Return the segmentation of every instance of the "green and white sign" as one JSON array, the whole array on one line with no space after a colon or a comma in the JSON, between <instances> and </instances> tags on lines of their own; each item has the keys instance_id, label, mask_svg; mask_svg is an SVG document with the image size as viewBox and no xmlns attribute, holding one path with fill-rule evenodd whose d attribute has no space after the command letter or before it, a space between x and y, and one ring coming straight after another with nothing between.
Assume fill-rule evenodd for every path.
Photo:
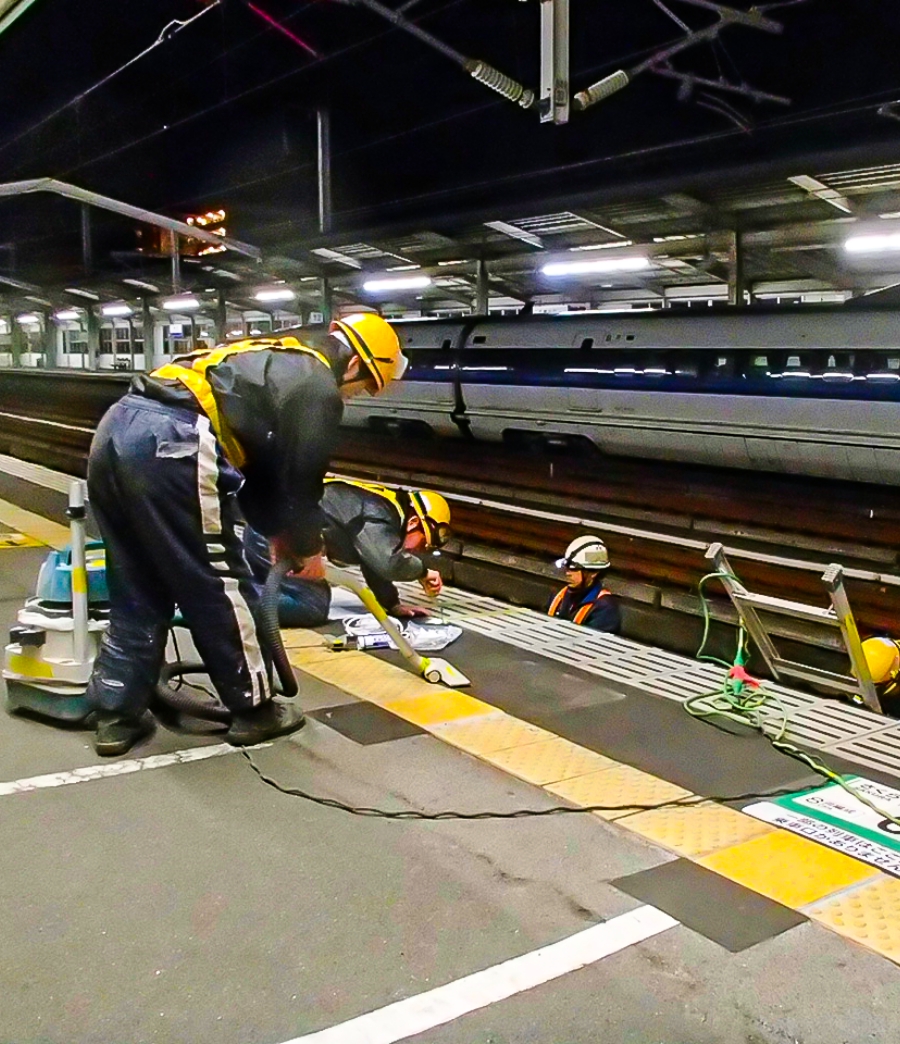
<instances>
[{"instance_id":1,"label":"green and white sign","mask_svg":"<svg viewBox=\"0 0 900 1044\"><path fill-rule=\"evenodd\" d=\"M745 813L768 823L793 832L872 865L889 874L900 878L900 827L887 816L900 819L900 791L860 777L849 777L845 780L851 788L871 801L881 811L875 811L836 784L797 793L744 807Z\"/></svg>"}]
</instances>

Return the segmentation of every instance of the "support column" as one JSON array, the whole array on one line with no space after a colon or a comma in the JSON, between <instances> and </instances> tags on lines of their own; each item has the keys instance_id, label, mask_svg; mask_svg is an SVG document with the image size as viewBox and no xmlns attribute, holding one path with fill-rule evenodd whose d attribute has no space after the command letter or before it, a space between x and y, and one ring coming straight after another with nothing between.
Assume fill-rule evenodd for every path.
<instances>
[{"instance_id":1,"label":"support column","mask_svg":"<svg viewBox=\"0 0 900 1044\"><path fill-rule=\"evenodd\" d=\"M95 371L98 367L98 359L100 348L100 321L93 305L85 305L88 355L88 370Z\"/></svg>"},{"instance_id":2,"label":"support column","mask_svg":"<svg viewBox=\"0 0 900 1044\"><path fill-rule=\"evenodd\" d=\"M326 107L320 107L317 111L318 161L319 228L320 232L325 235L332 230L332 191L331 168L331 136L330 113Z\"/></svg>"},{"instance_id":3,"label":"support column","mask_svg":"<svg viewBox=\"0 0 900 1044\"><path fill-rule=\"evenodd\" d=\"M162 363L157 357L155 338L155 321L148 297L143 297L141 313L144 354L144 365L145 371L150 372Z\"/></svg>"},{"instance_id":4,"label":"support column","mask_svg":"<svg viewBox=\"0 0 900 1044\"><path fill-rule=\"evenodd\" d=\"M89 276L93 273L93 253L91 219L91 209L88 204L84 203L81 206L81 237L84 275Z\"/></svg>"},{"instance_id":5,"label":"support column","mask_svg":"<svg viewBox=\"0 0 900 1044\"><path fill-rule=\"evenodd\" d=\"M60 368L62 351L59 341L59 332L52 319L52 314L49 310L40 312L42 321L41 326L41 339L45 368Z\"/></svg>"},{"instance_id":6,"label":"support column","mask_svg":"<svg viewBox=\"0 0 900 1044\"><path fill-rule=\"evenodd\" d=\"M10 326L11 349L13 358L13 366L22 366L21 357L27 346L25 336L21 326L16 320L15 315L11 313L8 318Z\"/></svg>"},{"instance_id":7,"label":"support column","mask_svg":"<svg viewBox=\"0 0 900 1044\"><path fill-rule=\"evenodd\" d=\"M728 304L735 306L743 306L745 302L745 293L746 285L744 273L744 263L742 237L740 232L734 231L731 235L730 239L728 257L729 283Z\"/></svg>"},{"instance_id":8,"label":"support column","mask_svg":"<svg viewBox=\"0 0 900 1044\"><path fill-rule=\"evenodd\" d=\"M483 257L477 261L476 283L475 313L478 315L487 315L489 310L489 287L487 263Z\"/></svg>"},{"instance_id":9,"label":"support column","mask_svg":"<svg viewBox=\"0 0 900 1044\"><path fill-rule=\"evenodd\" d=\"M327 276L323 276L321 282L322 304L322 310L323 320L325 324L329 324L333 318L333 294L330 280Z\"/></svg>"},{"instance_id":10,"label":"support column","mask_svg":"<svg viewBox=\"0 0 900 1044\"><path fill-rule=\"evenodd\" d=\"M224 344L227 340L227 307L226 294L224 288L218 288L217 293L215 317L216 337L217 344Z\"/></svg>"},{"instance_id":11,"label":"support column","mask_svg":"<svg viewBox=\"0 0 900 1044\"><path fill-rule=\"evenodd\" d=\"M181 277L181 265L179 249L179 239L178 234L173 230L169 230L169 243L171 255L172 279L172 290L173 294L177 294L181 289L182 282Z\"/></svg>"}]
</instances>

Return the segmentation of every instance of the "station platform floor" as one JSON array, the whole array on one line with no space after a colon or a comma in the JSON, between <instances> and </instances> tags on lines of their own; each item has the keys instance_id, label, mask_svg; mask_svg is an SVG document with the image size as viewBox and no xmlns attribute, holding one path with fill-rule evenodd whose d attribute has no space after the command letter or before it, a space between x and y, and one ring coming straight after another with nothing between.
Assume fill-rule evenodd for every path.
<instances>
[{"instance_id":1,"label":"station platform floor","mask_svg":"<svg viewBox=\"0 0 900 1044\"><path fill-rule=\"evenodd\" d=\"M32 1044L215 1041L225 1044L539 1044L848 1044L896 1039L900 1024L900 871L860 840L855 857L746 812L773 792L802 790L824 781L756 735L724 733L685 714L683 699L718 686L722 670L622 639L593 633L479 596L451 590L442 598L443 616L464 632L443 654L471 678L471 687L453 691L419 680L392 652L331 652L317 631L284 631L309 719L302 732L248 752L259 772L285 786L345 805L401 812L568 811L526 818L391 820L350 814L266 787L243 755L214 733L162 728L123 759L97 759L86 731L0 714L0 1041ZM33 585L48 547L65 543L65 477L0 457L0 624L7 628ZM790 714L792 738L839 770L900 790L900 722L772 685Z\"/></svg>"}]
</instances>

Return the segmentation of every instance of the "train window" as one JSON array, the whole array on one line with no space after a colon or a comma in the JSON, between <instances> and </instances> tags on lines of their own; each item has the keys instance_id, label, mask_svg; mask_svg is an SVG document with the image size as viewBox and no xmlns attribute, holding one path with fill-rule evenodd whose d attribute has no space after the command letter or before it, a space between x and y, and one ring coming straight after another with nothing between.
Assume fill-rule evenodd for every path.
<instances>
[{"instance_id":1,"label":"train window","mask_svg":"<svg viewBox=\"0 0 900 1044\"><path fill-rule=\"evenodd\" d=\"M633 334L630 334L626 335L626 341L633 342L635 339L635 335Z\"/></svg>"},{"instance_id":2,"label":"train window","mask_svg":"<svg viewBox=\"0 0 900 1044\"><path fill-rule=\"evenodd\" d=\"M445 351L449 350L452 346L452 342L451 338L447 338L442 342L441 349Z\"/></svg>"},{"instance_id":3,"label":"train window","mask_svg":"<svg viewBox=\"0 0 900 1044\"><path fill-rule=\"evenodd\" d=\"M486 344L486 335L478 335L473 338L473 344Z\"/></svg>"},{"instance_id":4,"label":"train window","mask_svg":"<svg viewBox=\"0 0 900 1044\"><path fill-rule=\"evenodd\" d=\"M852 381L854 377L854 358L852 353L842 352L832 352L830 353L817 353L818 364L816 368L824 381L835 382Z\"/></svg>"},{"instance_id":5,"label":"train window","mask_svg":"<svg viewBox=\"0 0 900 1044\"><path fill-rule=\"evenodd\" d=\"M717 353L712 356L710 370L712 376L724 378L729 378L734 376L735 368L735 360L733 355L724 353Z\"/></svg>"},{"instance_id":6,"label":"train window","mask_svg":"<svg viewBox=\"0 0 900 1044\"><path fill-rule=\"evenodd\" d=\"M582 340L580 347L581 351L588 351L592 349L594 344L594 337L587 337Z\"/></svg>"}]
</instances>

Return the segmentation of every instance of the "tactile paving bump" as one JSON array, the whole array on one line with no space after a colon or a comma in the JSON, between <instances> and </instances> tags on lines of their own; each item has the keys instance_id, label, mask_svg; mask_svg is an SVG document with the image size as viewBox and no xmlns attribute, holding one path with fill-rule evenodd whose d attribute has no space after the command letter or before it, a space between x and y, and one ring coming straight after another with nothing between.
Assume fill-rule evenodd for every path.
<instances>
[{"instance_id":1,"label":"tactile paving bump","mask_svg":"<svg viewBox=\"0 0 900 1044\"><path fill-rule=\"evenodd\" d=\"M418 726L426 727L440 723L489 714L494 711L493 707L467 694L450 689L442 689L431 685L428 692L422 695L412 696L405 694L400 698L381 702L381 707Z\"/></svg>"},{"instance_id":2,"label":"tactile paving bump","mask_svg":"<svg viewBox=\"0 0 900 1044\"><path fill-rule=\"evenodd\" d=\"M856 890L818 905L808 912L810 917L839 933L900 964L900 880L884 877Z\"/></svg>"},{"instance_id":3,"label":"tactile paving bump","mask_svg":"<svg viewBox=\"0 0 900 1044\"><path fill-rule=\"evenodd\" d=\"M514 748L556 738L552 733L502 712L496 712L482 717L475 721L436 725L430 731L436 736L455 747L476 755Z\"/></svg>"},{"instance_id":4,"label":"tactile paving bump","mask_svg":"<svg viewBox=\"0 0 900 1044\"><path fill-rule=\"evenodd\" d=\"M794 909L805 906L850 886L876 876L877 872L871 867L843 854L782 830L775 830L770 833L724 850L699 860L701 864L740 884Z\"/></svg>"},{"instance_id":5,"label":"tactile paving bump","mask_svg":"<svg viewBox=\"0 0 900 1044\"><path fill-rule=\"evenodd\" d=\"M609 821L629 815L633 806L654 805L692 796L689 791L632 767L604 759L608 763L605 768L578 777L565 779L547 786L547 790L581 806L600 805L612 806L610 811L599 811L594 814Z\"/></svg>"},{"instance_id":6,"label":"tactile paving bump","mask_svg":"<svg viewBox=\"0 0 900 1044\"><path fill-rule=\"evenodd\" d=\"M771 832L774 828L733 809L712 803L703 803L690 806L676 806L631 815L620 822L630 830L683 856L694 858L710 854Z\"/></svg>"},{"instance_id":7,"label":"tactile paving bump","mask_svg":"<svg viewBox=\"0 0 900 1044\"><path fill-rule=\"evenodd\" d=\"M495 765L525 781L542 786L590 773L616 764L603 756L562 738L553 738L516 747L482 754L483 760Z\"/></svg>"}]
</instances>

